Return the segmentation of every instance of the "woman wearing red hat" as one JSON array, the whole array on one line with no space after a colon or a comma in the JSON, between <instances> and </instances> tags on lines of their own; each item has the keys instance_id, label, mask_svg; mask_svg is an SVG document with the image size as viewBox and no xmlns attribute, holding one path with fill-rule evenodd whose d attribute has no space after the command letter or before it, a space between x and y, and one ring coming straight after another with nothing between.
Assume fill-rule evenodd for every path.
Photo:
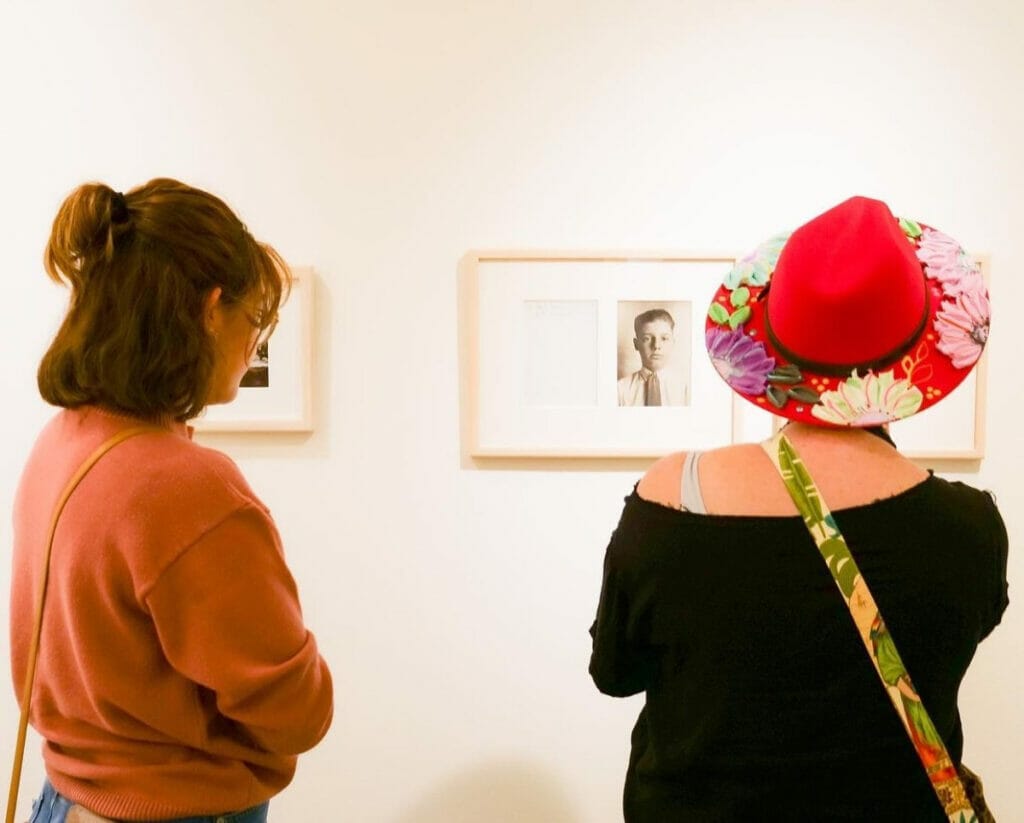
<instances>
[{"instance_id":1,"label":"woman wearing red hat","mask_svg":"<svg viewBox=\"0 0 1024 823\"><path fill-rule=\"evenodd\" d=\"M590 670L599 689L616 697L647 692L633 735L624 802L627 823L651 821L824 820L927 821L987 819L977 780L960 764L964 736L957 705L957 691L978 644L998 624L1007 604L1007 534L990 494L936 477L899 454L884 426L937 404L970 373L988 338L990 307L983 277L955 240L921 223L894 217L884 203L856 196L788 234L771 239L734 267L713 299L706 325L706 343L716 371L744 399L791 421L768 442L665 457L651 468L628 499L607 551Z\"/></svg>"}]
</instances>

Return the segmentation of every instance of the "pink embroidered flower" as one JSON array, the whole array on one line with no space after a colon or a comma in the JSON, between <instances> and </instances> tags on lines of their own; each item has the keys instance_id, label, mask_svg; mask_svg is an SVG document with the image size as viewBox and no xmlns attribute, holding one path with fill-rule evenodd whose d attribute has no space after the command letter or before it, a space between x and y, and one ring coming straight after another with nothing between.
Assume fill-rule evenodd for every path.
<instances>
[{"instance_id":1,"label":"pink embroidered flower","mask_svg":"<svg viewBox=\"0 0 1024 823\"><path fill-rule=\"evenodd\" d=\"M921 391L906 379L895 380L893 369L879 374L869 372L861 377L855 369L850 377L839 383L836 390L824 392L821 396L821 403L812 408L812 416L836 425L859 426L871 426L895 421L912 415L919 409L923 399Z\"/></svg>"},{"instance_id":2,"label":"pink embroidered flower","mask_svg":"<svg viewBox=\"0 0 1024 823\"><path fill-rule=\"evenodd\" d=\"M941 310L936 314L935 327L940 339L936 344L937 349L951 358L953 366L957 368L967 368L973 366L980 356L988 337L991 311L989 299L983 283L979 281L978 285L968 291L964 291L957 295L955 302L944 302Z\"/></svg>"},{"instance_id":3,"label":"pink embroidered flower","mask_svg":"<svg viewBox=\"0 0 1024 823\"><path fill-rule=\"evenodd\" d=\"M735 330L709 328L706 332L706 343L715 369L732 388L746 395L761 395L765 390L769 373L775 368L775 360L767 354L763 344L748 337L741 326Z\"/></svg>"},{"instance_id":4,"label":"pink embroidered flower","mask_svg":"<svg viewBox=\"0 0 1024 823\"><path fill-rule=\"evenodd\" d=\"M979 269L954 239L934 229L926 228L922 235L916 255L924 263L926 276L931 279L939 280L944 296L952 298L964 291L975 288L975 281L983 282Z\"/></svg>"}]
</instances>

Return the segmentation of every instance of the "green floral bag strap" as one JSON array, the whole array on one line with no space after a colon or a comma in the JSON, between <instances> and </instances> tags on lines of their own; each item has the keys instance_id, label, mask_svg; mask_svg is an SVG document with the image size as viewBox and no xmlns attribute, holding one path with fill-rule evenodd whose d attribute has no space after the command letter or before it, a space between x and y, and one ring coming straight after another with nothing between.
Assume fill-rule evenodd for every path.
<instances>
[{"instance_id":1,"label":"green floral bag strap","mask_svg":"<svg viewBox=\"0 0 1024 823\"><path fill-rule=\"evenodd\" d=\"M872 595L844 539L812 478L791 443L781 432L761 444L780 474L840 592L866 650L905 729L936 794L951 823L976 823L977 817L946 748L917 693Z\"/></svg>"}]
</instances>

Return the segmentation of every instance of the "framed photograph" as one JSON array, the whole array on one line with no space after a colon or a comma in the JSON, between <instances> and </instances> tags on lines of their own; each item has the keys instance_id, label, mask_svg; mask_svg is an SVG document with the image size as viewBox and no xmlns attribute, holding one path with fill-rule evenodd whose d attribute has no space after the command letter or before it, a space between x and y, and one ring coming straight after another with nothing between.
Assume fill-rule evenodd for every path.
<instances>
[{"instance_id":1,"label":"framed photograph","mask_svg":"<svg viewBox=\"0 0 1024 823\"><path fill-rule=\"evenodd\" d=\"M682 449L707 449L741 440L765 438L771 432L771 415L737 399L714 371L704 345L704 316L712 295L735 260L732 256L671 253L612 253L474 252L464 260L462 295L463 372L465 379L463 427L466 450L473 458L655 457Z\"/></svg>"},{"instance_id":2,"label":"framed photograph","mask_svg":"<svg viewBox=\"0 0 1024 823\"><path fill-rule=\"evenodd\" d=\"M312 400L311 393L312 371L312 328L314 276L311 268L293 268L294 280L290 296L279 311L279 322L268 343L258 348L242 381L236 399L228 404L211 406L192 423L198 431L226 432L289 431L312 431Z\"/></svg>"}]
</instances>

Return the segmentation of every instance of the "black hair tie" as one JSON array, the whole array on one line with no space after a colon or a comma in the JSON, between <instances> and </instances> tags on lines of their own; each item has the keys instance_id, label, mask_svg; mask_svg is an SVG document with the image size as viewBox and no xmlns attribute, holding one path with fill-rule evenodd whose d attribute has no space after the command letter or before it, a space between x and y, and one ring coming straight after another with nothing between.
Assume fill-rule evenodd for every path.
<instances>
[{"instance_id":1,"label":"black hair tie","mask_svg":"<svg viewBox=\"0 0 1024 823\"><path fill-rule=\"evenodd\" d=\"M130 215L124 195L120 192L114 192L111 201L110 219L113 224L121 224L126 222L130 219Z\"/></svg>"}]
</instances>

